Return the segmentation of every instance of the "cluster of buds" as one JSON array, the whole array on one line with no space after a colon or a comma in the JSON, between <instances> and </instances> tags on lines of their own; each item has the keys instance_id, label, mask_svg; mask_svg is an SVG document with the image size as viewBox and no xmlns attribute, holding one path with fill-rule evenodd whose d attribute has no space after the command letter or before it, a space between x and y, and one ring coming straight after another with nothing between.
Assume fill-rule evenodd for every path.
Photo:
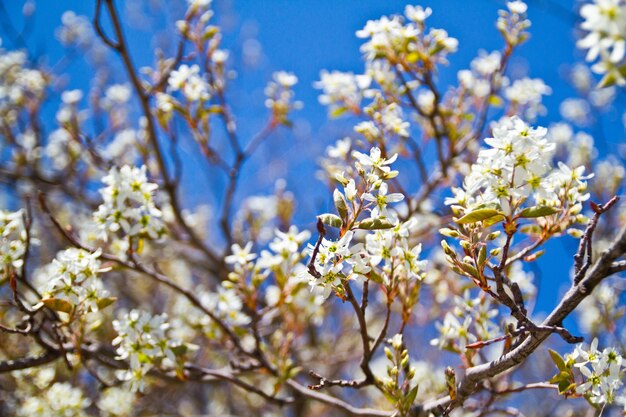
<instances>
[{"instance_id":1,"label":"cluster of buds","mask_svg":"<svg viewBox=\"0 0 626 417\"><path fill-rule=\"evenodd\" d=\"M499 11L500 16L497 22L497 27L505 39L508 45L512 46L516 46L528 39L529 35L526 30L531 26L531 22L526 18L527 6L524 2L518 0L507 2L507 10L503 10Z\"/></svg>"},{"instance_id":2,"label":"cluster of buds","mask_svg":"<svg viewBox=\"0 0 626 417\"><path fill-rule=\"evenodd\" d=\"M402 334L397 334L387 341L390 346L384 347L385 355L391 364L387 368L387 376L381 380L376 381L379 387L398 412L400 416L404 417L409 416L410 409L417 395L418 389L418 385L412 386L412 381L416 375L416 370L410 363L409 353L404 344Z\"/></svg>"}]
</instances>

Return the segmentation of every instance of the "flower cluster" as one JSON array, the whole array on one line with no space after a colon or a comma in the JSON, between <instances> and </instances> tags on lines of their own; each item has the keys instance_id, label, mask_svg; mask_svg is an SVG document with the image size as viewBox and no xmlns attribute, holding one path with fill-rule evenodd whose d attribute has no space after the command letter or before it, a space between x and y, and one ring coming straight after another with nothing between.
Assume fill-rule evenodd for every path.
<instances>
[{"instance_id":1,"label":"flower cluster","mask_svg":"<svg viewBox=\"0 0 626 417\"><path fill-rule=\"evenodd\" d=\"M294 74L283 71L278 71L273 74L272 79L265 88L265 94L267 97L265 101L265 106L272 111L272 118L274 123L289 125L290 123L288 119L289 114L294 110L301 109L302 103L298 101L294 101L294 93L293 88L296 84L298 80Z\"/></svg>"},{"instance_id":2,"label":"flower cluster","mask_svg":"<svg viewBox=\"0 0 626 417\"><path fill-rule=\"evenodd\" d=\"M165 332L169 327L166 314L152 316L147 312L133 309L118 320L113 321L113 326L118 335L112 342L117 348L118 359L128 360L130 368L119 372L118 377L122 380L130 382L131 391L143 391L145 387L145 377L152 368L164 368L183 365L184 355L191 346L169 337Z\"/></svg>"},{"instance_id":3,"label":"flower cluster","mask_svg":"<svg viewBox=\"0 0 626 417\"><path fill-rule=\"evenodd\" d=\"M396 103L387 103L380 94L376 94L375 99L370 105L364 108L364 113L371 119L360 123L355 126L355 131L363 135L366 140L371 143L383 143L392 137L397 136L404 138L409 137L409 123L404 118L401 107Z\"/></svg>"},{"instance_id":4,"label":"flower cluster","mask_svg":"<svg viewBox=\"0 0 626 417\"><path fill-rule=\"evenodd\" d=\"M7 127L15 122L18 116L20 108L26 109L37 105L37 103L43 99L45 91L50 81L49 76L40 70L27 67L28 60L26 53L22 51L6 51L0 47L0 114L3 122Z\"/></svg>"},{"instance_id":5,"label":"flower cluster","mask_svg":"<svg viewBox=\"0 0 626 417\"><path fill-rule=\"evenodd\" d=\"M538 115L545 115L546 108L541 104L542 96L551 94L552 90L540 79L523 78L519 80L514 81L512 85L506 88L504 92L505 97L509 100L513 107L512 111L516 114L524 115L524 119L530 121L534 121Z\"/></svg>"},{"instance_id":6,"label":"flower cluster","mask_svg":"<svg viewBox=\"0 0 626 417\"><path fill-rule=\"evenodd\" d=\"M293 225L287 232L275 231L275 237L270 243L267 250L262 250L254 268L258 273L260 279L267 279L273 275L273 283L265 287L265 301L268 307L274 309L274 313L278 310L292 322L304 323L310 320L315 324L320 324L324 311L320 308L325 298L321 291L309 290L308 279L304 273L306 267L302 262L306 258L308 251L302 249L303 244L310 238L311 234L307 231L300 231ZM264 319L268 321L272 319L275 314L269 314Z\"/></svg>"},{"instance_id":7,"label":"flower cluster","mask_svg":"<svg viewBox=\"0 0 626 417\"><path fill-rule=\"evenodd\" d=\"M345 72L335 71L329 72L323 69L320 74L320 80L314 84L315 87L322 90L323 94L319 96L319 102L324 105L328 106L330 116L337 117L347 111L357 114L361 113L361 102L364 97L369 97L371 94L370 86L372 82L372 78L367 75L356 75L350 72Z\"/></svg>"},{"instance_id":8,"label":"flower cluster","mask_svg":"<svg viewBox=\"0 0 626 417\"><path fill-rule=\"evenodd\" d=\"M618 391L623 384L624 370L625 364L621 354L614 348L606 348L602 351L598 350L598 340L596 337L588 348L583 348L583 345L578 345L574 351L562 358L555 352L551 352L552 357L560 372L552 378L551 382L559 384L560 392L567 394L573 390L576 394L583 396L592 403L600 405L615 403L618 398ZM577 370L582 378L582 382L578 379L573 370Z\"/></svg>"},{"instance_id":9,"label":"flower cluster","mask_svg":"<svg viewBox=\"0 0 626 417\"><path fill-rule=\"evenodd\" d=\"M69 47L85 48L89 46L93 43L93 32L92 25L88 18L85 16L78 15L72 11L65 11L61 17L62 25L55 32L56 37L64 46Z\"/></svg>"},{"instance_id":10,"label":"flower cluster","mask_svg":"<svg viewBox=\"0 0 626 417\"><path fill-rule=\"evenodd\" d=\"M526 18L527 6L523 1L516 0L514 1L507 2L507 10L500 10L497 25L498 29L504 37L508 45L515 46L524 42L529 36L526 30L531 26L531 22Z\"/></svg>"},{"instance_id":11,"label":"flower cluster","mask_svg":"<svg viewBox=\"0 0 626 417\"><path fill-rule=\"evenodd\" d=\"M500 69L502 60L501 53L496 51L487 54L485 51L480 51L478 56L473 59L470 65L471 69L462 70L458 72L458 78L460 85L470 93L474 97L483 98L487 96L491 93L491 86L492 78Z\"/></svg>"},{"instance_id":12,"label":"flower cluster","mask_svg":"<svg viewBox=\"0 0 626 417\"><path fill-rule=\"evenodd\" d=\"M421 245L409 244L410 229L415 225L414 219L401 223L396 212L388 204L400 202L405 197L400 193L389 193L389 186L386 181L399 175L389 167L396 159L397 155L386 158L380 149L374 146L367 155L358 151L353 151L354 169L358 176L358 182L341 174L336 175L336 179L343 187L343 193L337 188L333 195L336 208L339 216L327 213L318 217L324 223L341 230L339 240L331 240L323 237L318 245L309 245L309 253L315 256L312 265L313 269L307 272L311 286L322 286L328 295L332 290L341 296L345 295L342 282L359 278L372 279L379 283L406 293L403 301L410 303L416 300L417 294L413 292L417 287L414 283L422 280L425 261L420 261ZM365 234L364 242L354 243L355 235L363 230L372 232ZM361 219L362 214L367 214L366 218Z\"/></svg>"},{"instance_id":13,"label":"flower cluster","mask_svg":"<svg viewBox=\"0 0 626 417\"><path fill-rule=\"evenodd\" d=\"M188 5L188 9L187 13L189 14L193 14L205 12L206 10L210 5L212 1L213 0L187 0Z\"/></svg>"},{"instance_id":14,"label":"flower cluster","mask_svg":"<svg viewBox=\"0 0 626 417\"><path fill-rule=\"evenodd\" d=\"M477 163L471 166L470 172L465 178L462 189L453 187L454 196L446 199L445 203L452 206L452 211L456 215L454 227L440 229L441 234L458 240L463 250L463 256L458 256L445 240L441 242L446 259L452 270L473 280L475 284L484 290L489 290L489 277L485 273L486 268L495 268L491 261L499 257L505 247L507 252L515 233L519 231L534 236L537 240L536 247L552 236L559 235L566 231L577 238L583 233L572 226L576 223L585 223L589 220L581 214L583 202L589 198L584 166L573 169L560 162L556 169L552 165L556 144L547 139L547 129L530 127L518 117L502 120L493 129L493 137L484 140L492 148L479 151ZM524 298L520 284L512 283L510 289L514 298ZM533 260L543 252L530 255L531 248L526 251L525 260ZM502 231L488 228L501 223L506 237L499 239ZM506 270L496 271L497 274L512 271L510 262ZM489 250L493 241L498 247ZM528 286L529 291L534 292L534 287ZM519 221L526 222L520 226Z\"/></svg>"},{"instance_id":15,"label":"flower cluster","mask_svg":"<svg viewBox=\"0 0 626 417\"><path fill-rule=\"evenodd\" d=\"M477 163L472 166L470 174L464 180L463 189L453 189L454 197L446 199L446 204L450 204L461 213L467 214L476 209L487 207L494 207L501 211L504 216L512 216L531 197L537 205L550 207L560 211L570 210L565 220L565 228L576 220L576 216L582 209L581 203L590 197L585 192L589 176L584 176L584 165L573 170L561 162L556 170L552 168L552 157L556 145L546 139L547 130L543 128L531 128L519 118L514 117L504 120L492 129L494 137L484 140L492 148L479 151Z\"/></svg>"},{"instance_id":16,"label":"flower cluster","mask_svg":"<svg viewBox=\"0 0 626 417\"><path fill-rule=\"evenodd\" d=\"M97 406L101 413L102 417L123 417L132 416L135 405L135 394L122 387L109 387L101 392L100 396L97 402Z\"/></svg>"},{"instance_id":17,"label":"flower cluster","mask_svg":"<svg viewBox=\"0 0 626 417\"><path fill-rule=\"evenodd\" d=\"M361 48L366 60L371 61L383 58L394 64L404 64L430 60L444 62L447 55L456 51L459 42L454 38L450 37L444 29L431 29L426 33L425 28L425 21L432 11L429 7L425 9L420 6L406 6L405 11L405 16L394 16L390 17L384 16L378 20L370 20L362 30L357 31L357 37L369 40Z\"/></svg>"},{"instance_id":18,"label":"flower cluster","mask_svg":"<svg viewBox=\"0 0 626 417\"><path fill-rule=\"evenodd\" d=\"M336 141L333 145L327 146L324 156L318 160L321 168L317 173L317 177L323 181L334 181L337 175L352 177L357 175L349 161L352 147L353 140L349 137L345 137Z\"/></svg>"},{"instance_id":19,"label":"flower cluster","mask_svg":"<svg viewBox=\"0 0 626 417\"><path fill-rule=\"evenodd\" d=\"M200 76L200 67L196 65L189 66L184 64L180 66L177 70L172 71L168 81L171 92L181 91L186 99L190 102L207 102L210 98L210 91L209 86L205 79ZM160 96L158 99L161 104L164 100L164 96ZM163 103L160 107L163 111L164 109Z\"/></svg>"},{"instance_id":20,"label":"flower cluster","mask_svg":"<svg viewBox=\"0 0 626 417\"><path fill-rule=\"evenodd\" d=\"M23 258L26 248L27 233L24 223L24 214L22 210L14 212L0 210L0 275L5 277L16 269L21 268L23 264Z\"/></svg>"},{"instance_id":21,"label":"flower cluster","mask_svg":"<svg viewBox=\"0 0 626 417\"><path fill-rule=\"evenodd\" d=\"M146 167L142 166L139 168L126 165L121 168L113 167L101 181L108 186L100 190L104 201L94 215L96 220L100 225L106 236L106 232L116 233L121 230L127 237L147 237L155 239L163 235L165 231L161 211L155 207L153 192L158 188L156 184L147 181Z\"/></svg>"},{"instance_id":22,"label":"flower cluster","mask_svg":"<svg viewBox=\"0 0 626 417\"><path fill-rule=\"evenodd\" d=\"M242 202L240 207L235 216L233 228L239 241L247 242L254 241L263 244L272 239L276 227L284 227L290 224L294 209L294 196L292 192L286 190L286 182L282 179L276 181L275 186L274 193L269 195L252 195L248 197Z\"/></svg>"},{"instance_id":23,"label":"flower cluster","mask_svg":"<svg viewBox=\"0 0 626 417\"><path fill-rule=\"evenodd\" d=\"M116 299L109 297L109 292L105 290L99 277L99 273L110 270L102 267L99 258L101 254L100 249L93 253L80 249L70 248L58 253L55 259L45 270L47 281L43 294L42 303L52 308L69 314L73 314L78 311L84 313L96 312L112 303Z\"/></svg>"},{"instance_id":24,"label":"flower cluster","mask_svg":"<svg viewBox=\"0 0 626 417\"><path fill-rule=\"evenodd\" d=\"M228 58L228 52L219 48L221 43L221 35L219 27L209 24L214 13L210 8L211 0L187 0L188 8L184 19L175 22L182 39L189 41L206 60L201 64L183 64L171 71L171 62L164 60L159 63L158 73L153 74L154 78L167 77L167 91L156 91L156 111L160 124L166 129L174 110L182 114L188 120L194 119L196 123L191 123L192 131L200 143L207 138L200 139L206 132L199 133L201 127L205 128L211 113L209 109L212 97L223 94L226 83L225 63ZM179 98L185 99L179 102Z\"/></svg>"},{"instance_id":25,"label":"flower cluster","mask_svg":"<svg viewBox=\"0 0 626 417\"><path fill-rule=\"evenodd\" d=\"M91 402L89 399L85 398L82 391L78 388L74 387L68 382L57 382L43 390L40 395L35 395L24 399L17 411L17 416L22 417L47 417L52 416L75 417L83 417L87 415L87 409Z\"/></svg>"},{"instance_id":26,"label":"flower cluster","mask_svg":"<svg viewBox=\"0 0 626 417\"><path fill-rule=\"evenodd\" d=\"M463 297L455 296L454 299L455 308L447 312L442 323L436 323L436 327L439 333L438 337L431 340L431 345L436 346L440 349L444 349L460 353L465 351L468 344L482 340L488 340L496 336L499 331L499 326L491 320L498 315L497 309L494 309L489 299L482 294L477 297L472 297L470 291L465 291Z\"/></svg>"},{"instance_id":27,"label":"flower cluster","mask_svg":"<svg viewBox=\"0 0 626 417\"><path fill-rule=\"evenodd\" d=\"M584 20L580 27L587 32L586 36L578 41L577 46L582 49L587 49L586 60L590 62L598 61L592 68L594 72L606 75L603 85L617 84L622 85L626 84L626 79L623 74L626 45L626 3L622 0L594 0L593 2L583 5L580 9L580 14Z\"/></svg>"},{"instance_id":28,"label":"flower cluster","mask_svg":"<svg viewBox=\"0 0 626 417\"><path fill-rule=\"evenodd\" d=\"M202 292L200 298L202 303L206 308L210 310L226 323L232 326L244 326L250 323L250 317L243 312L243 302L239 295L229 282L225 281L215 292L210 291Z\"/></svg>"},{"instance_id":29,"label":"flower cluster","mask_svg":"<svg viewBox=\"0 0 626 417\"><path fill-rule=\"evenodd\" d=\"M330 294L331 289L340 290L342 281L354 273L363 275L369 272L371 268L363 263L360 251L362 246L354 246L356 250L350 251L350 245L354 232L350 231L338 240L334 241L323 238L321 243L318 247L318 251L315 261L314 266L318 276L311 276L311 286L323 286L326 291L326 296ZM314 245L309 245L311 256L314 252Z\"/></svg>"}]
</instances>

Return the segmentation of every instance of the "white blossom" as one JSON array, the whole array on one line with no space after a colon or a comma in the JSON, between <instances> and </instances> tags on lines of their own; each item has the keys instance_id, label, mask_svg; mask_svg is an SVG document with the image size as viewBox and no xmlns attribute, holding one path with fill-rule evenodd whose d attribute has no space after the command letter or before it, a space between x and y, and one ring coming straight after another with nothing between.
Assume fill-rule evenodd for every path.
<instances>
[{"instance_id":1,"label":"white blossom","mask_svg":"<svg viewBox=\"0 0 626 417\"><path fill-rule=\"evenodd\" d=\"M584 20L580 27L589 33L583 39L579 40L577 44L579 48L588 50L586 57L587 61L595 61L599 56L602 61L613 63L618 63L623 60L626 46L626 4L621 0L595 0L591 3L585 4L580 8L580 13Z\"/></svg>"},{"instance_id":2,"label":"white blossom","mask_svg":"<svg viewBox=\"0 0 626 417\"><path fill-rule=\"evenodd\" d=\"M23 257L26 251L27 233L24 222L24 213L22 209L15 212L0 210L0 276L7 277L13 271L22 267L24 261Z\"/></svg>"},{"instance_id":3,"label":"white blossom","mask_svg":"<svg viewBox=\"0 0 626 417\"><path fill-rule=\"evenodd\" d=\"M343 111L348 110L356 113L360 113L361 100L365 97L371 96L370 86L372 81L371 77L367 75L356 75L352 73L335 71L330 72L323 70L320 74L320 80L313 85L324 92L318 97L321 104L329 106L329 113L332 115L338 114Z\"/></svg>"},{"instance_id":4,"label":"white blossom","mask_svg":"<svg viewBox=\"0 0 626 417\"><path fill-rule=\"evenodd\" d=\"M94 214L95 218L100 224L103 231L114 233L120 231L129 236L145 236L155 239L164 234L164 226L161 219L161 211L156 208L154 201L154 192L159 187L155 184L148 182L145 165L139 168L126 165L121 168L113 167L102 180L107 186L99 191L104 201Z\"/></svg>"},{"instance_id":5,"label":"white blossom","mask_svg":"<svg viewBox=\"0 0 626 417\"><path fill-rule=\"evenodd\" d=\"M274 119L279 123L288 123L288 115L294 110L302 108L302 103L294 100L295 94L292 87L297 83L297 78L294 74L283 71L273 72L272 80L268 84L264 90L266 95L265 106L272 111Z\"/></svg>"}]
</instances>

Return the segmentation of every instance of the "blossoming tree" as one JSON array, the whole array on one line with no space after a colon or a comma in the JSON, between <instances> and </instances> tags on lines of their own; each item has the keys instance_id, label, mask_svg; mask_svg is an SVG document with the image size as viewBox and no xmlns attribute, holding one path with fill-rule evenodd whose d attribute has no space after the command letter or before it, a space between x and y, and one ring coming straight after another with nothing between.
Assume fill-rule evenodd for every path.
<instances>
[{"instance_id":1,"label":"blossoming tree","mask_svg":"<svg viewBox=\"0 0 626 417\"><path fill-rule=\"evenodd\" d=\"M369 21L355 35L363 40L364 71L360 74L324 70L315 86L330 116L356 119L353 134L328 147L320 162L321 176L329 186L330 210L310 220L311 228L297 228L295 198L282 186L270 197L253 196L237 205L242 168L275 131L291 127L291 114L302 106L294 97L295 74L277 71L266 88L267 125L251 138L242 138L229 99L232 71L209 0L187 0L185 13L176 23L176 54L157 53L152 67L137 69L125 35L125 24L114 0L94 0L92 17L66 12L56 37L72 53L91 53L96 71L118 59L128 83L114 84L99 76L90 91L60 90L58 67L32 60L25 49L0 49L0 178L5 185L0 220L0 414L22 416L273 415L381 416L580 416L625 414L623 273L626 269L626 211L619 201L626 172L616 156L597 157L591 137L565 121L542 128L535 121L546 110L541 99L552 91L541 79L510 78L507 63L528 36L527 4L510 1L496 19L502 50L480 53L452 86L443 86L439 76L459 44L445 30L429 27L430 8L407 6L402 14ZM576 65L570 79L582 98L562 102L561 112L567 121L586 117L585 109L610 106L626 85L626 3L622 0L596 0L582 5L579 46L592 66ZM571 255L568 291L554 295L550 312L535 311L538 289L531 268L536 258L551 256L549 243L567 234L578 241ZM223 185L222 198L215 204L187 207L181 197L190 191L180 179L185 163L179 149L182 138L189 138L216 187ZM565 320L580 311L579 324ZM27 2L23 13L32 14L33 3ZM58 106L53 117L43 106Z\"/></svg>"}]
</instances>

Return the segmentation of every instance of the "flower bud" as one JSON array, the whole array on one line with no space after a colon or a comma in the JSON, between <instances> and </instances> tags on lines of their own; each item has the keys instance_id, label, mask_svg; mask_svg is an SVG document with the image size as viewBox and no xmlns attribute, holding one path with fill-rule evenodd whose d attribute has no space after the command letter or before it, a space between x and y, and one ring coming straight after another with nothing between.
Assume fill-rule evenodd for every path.
<instances>
[{"instance_id":1,"label":"flower bud","mask_svg":"<svg viewBox=\"0 0 626 417\"><path fill-rule=\"evenodd\" d=\"M448 228L441 228L440 230L439 228L439 233L445 236L453 238L456 238L460 236L459 232L456 230L455 230Z\"/></svg>"},{"instance_id":2,"label":"flower bud","mask_svg":"<svg viewBox=\"0 0 626 417\"><path fill-rule=\"evenodd\" d=\"M456 256L455 252L452 250L445 240L442 240L441 243L442 249L443 249L445 254L453 258L457 257Z\"/></svg>"},{"instance_id":3,"label":"flower bud","mask_svg":"<svg viewBox=\"0 0 626 417\"><path fill-rule=\"evenodd\" d=\"M387 347L385 347L384 350L386 356L388 360L393 360L393 354L391 350Z\"/></svg>"},{"instance_id":4,"label":"flower bud","mask_svg":"<svg viewBox=\"0 0 626 417\"><path fill-rule=\"evenodd\" d=\"M567 233L571 236L575 238L581 238L583 235L583 231L576 229L571 228L567 230Z\"/></svg>"}]
</instances>

